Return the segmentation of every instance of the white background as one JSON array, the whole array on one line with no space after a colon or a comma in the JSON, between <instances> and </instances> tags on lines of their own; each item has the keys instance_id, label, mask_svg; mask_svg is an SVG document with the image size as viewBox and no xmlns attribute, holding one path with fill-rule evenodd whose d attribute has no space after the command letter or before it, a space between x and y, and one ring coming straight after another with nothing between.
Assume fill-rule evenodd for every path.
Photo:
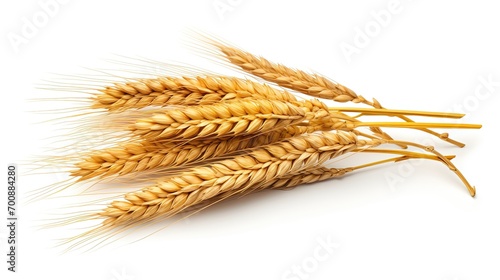
<instances>
[{"instance_id":1,"label":"white background","mask_svg":"<svg viewBox=\"0 0 500 280\"><path fill-rule=\"evenodd\" d=\"M49 0L30 1L2 1L0 12L1 23L2 131L2 171L11 162L18 162L19 167L38 151L37 139L51 136L50 124L35 124L38 116L29 112L28 98L43 97L46 92L35 88L49 73L76 73L79 67L100 68L104 60L119 55L150 58L162 61L178 61L207 68L212 66L185 47L186 31L192 29L209 32L247 50L293 67L316 71L346 85L365 97L376 97L384 106L392 108L443 111L458 111L460 107L469 116L463 121L485 125L479 131L451 131L451 135L468 144L463 150L436 140L436 147L445 153L459 155L454 161L477 188L477 198L471 198L456 177L439 163L428 162L418 165L388 164L337 180L297 188L291 191L269 191L219 205L135 243L130 239L88 253L74 252L61 254L61 248L55 248L50 234L33 225L46 217L37 204L20 206L19 253L18 274L7 272L5 262L0 265L1 279L303 279L424 279L434 280L500 279L500 189L498 185L498 128L500 89L498 83L487 91L481 80L500 81L500 19L495 1L389 1L252 1L240 0L168 1L85 1L70 0L63 4L20 45L13 44L9 38L22 35L23 26L45 10L39 5ZM60 173L51 179L20 175L20 186L25 192L65 178ZM322 260L314 259L320 241L331 239L337 246ZM1 251L4 260L6 252L6 227L1 226ZM390 18L381 24L374 19L382 10L390 12ZM347 56L341 49L348 44L356 48L356 53ZM295 266L303 267L304 275L286 274ZM368 29L370 35L363 43L358 37ZM386 180L390 175L402 179L396 183ZM0 202L4 205L6 191L2 191ZM411 136L417 139L429 139L426 135ZM6 207L2 206L0 216L5 217ZM65 227L57 229L63 236ZM34 107L42 110L43 103Z\"/></svg>"}]
</instances>

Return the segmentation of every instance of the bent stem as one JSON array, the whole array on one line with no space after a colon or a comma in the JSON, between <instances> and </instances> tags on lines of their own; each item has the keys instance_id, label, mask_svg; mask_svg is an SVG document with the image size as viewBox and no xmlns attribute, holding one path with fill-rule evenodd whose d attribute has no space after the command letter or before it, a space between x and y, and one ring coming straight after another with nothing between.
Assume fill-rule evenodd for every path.
<instances>
[{"instance_id":1,"label":"bent stem","mask_svg":"<svg viewBox=\"0 0 500 280\"><path fill-rule=\"evenodd\" d=\"M434 154L452 171L457 175L466 187L468 190L471 196L474 197L476 193L476 188L469 183L465 177L453 163L446 157L434 149L434 147L430 146L426 146L416 143L404 141L390 140L387 143L400 144L411 146L422 149L426 151Z\"/></svg>"}]
</instances>

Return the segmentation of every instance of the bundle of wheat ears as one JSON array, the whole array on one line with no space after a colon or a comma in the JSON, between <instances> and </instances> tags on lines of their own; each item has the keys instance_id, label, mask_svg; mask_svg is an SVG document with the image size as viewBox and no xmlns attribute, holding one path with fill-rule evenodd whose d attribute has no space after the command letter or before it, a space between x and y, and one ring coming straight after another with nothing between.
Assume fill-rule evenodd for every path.
<instances>
[{"instance_id":1,"label":"bundle of wheat ears","mask_svg":"<svg viewBox=\"0 0 500 280\"><path fill-rule=\"evenodd\" d=\"M113 129L127 135L127 140L103 149L96 149L78 158L69 175L78 183L109 178L127 177L131 186L135 183L134 177L147 182L146 186L124 194L108 203L102 210L81 216L77 219L101 219L101 225L79 237L97 235L111 229L132 227L140 223L166 218L190 211L197 211L220 201L266 189L282 189L338 177L380 164L413 159L427 159L441 162L459 177L471 195L475 196L475 190L451 161L454 156L444 156L432 147L393 138L383 131L384 128L416 129L460 147L465 145L433 129L457 128L478 129L481 125L434 122L414 122L410 116L460 119L463 114L386 109L376 100L369 101L348 88L325 77L277 64L217 40L204 38L203 43L211 56L219 58L256 79L205 74L186 76L161 76L145 79L130 79L102 87L91 95L91 109L101 112L101 117L109 125L101 126L102 130ZM386 154L389 158L350 167L332 167L331 159L337 163L348 154L362 154L369 153ZM330 107L325 104L325 99L334 104L350 102L368 106ZM391 121L368 121L388 116ZM299 98L300 93L310 98Z\"/></svg>"}]
</instances>

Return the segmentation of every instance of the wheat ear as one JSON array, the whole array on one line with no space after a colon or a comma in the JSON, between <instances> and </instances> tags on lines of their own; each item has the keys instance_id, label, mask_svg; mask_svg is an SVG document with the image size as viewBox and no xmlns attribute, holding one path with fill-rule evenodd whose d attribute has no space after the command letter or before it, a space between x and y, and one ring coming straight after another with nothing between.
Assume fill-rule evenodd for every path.
<instances>
[{"instance_id":1,"label":"wheat ear","mask_svg":"<svg viewBox=\"0 0 500 280\"><path fill-rule=\"evenodd\" d=\"M131 193L125 195L126 201L115 201L100 214L107 218L104 224L111 224L131 223L137 220L146 219L159 215L172 215L191 205L213 197L221 193L232 190L243 189L270 181L288 174L292 174L322 163L327 160L358 148L380 145L381 141L360 139L354 133L346 132L330 133L326 132L319 135L307 135L295 137L272 144L256 148L247 154L216 162L206 166L196 167L177 176L167 178L150 187L145 188L140 191Z\"/></svg>"},{"instance_id":2,"label":"wheat ear","mask_svg":"<svg viewBox=\"0 0 500 280\"><path fill-rule=\"evenodd\" d=\"M80 181L98 177L103 178L113 175L123 175L162 167L163 168L179 167L193 163L200 163L208 159L212 159L238 151L269 144L294 136L315 131L317 128L306 126L292 126L283 129L249 137L250 136L243 136L226 139L194 140L187 143L178 144L176 143L153 143L144 141L136 143L125 143L116 147L93 152L82 160L75 164L76 169L71 172L71 176L78 177Z\"/></svg>"},{"instance_id":3,"label":"wheat ear","mask_svg":"<svg viewBox=\"0 0 500 280\"><path fill-rule=\"evenodd\" d=\"M142 136L143 138L153 140L163 139L174 140L182 140L199 138L229 136L246 135L259 132L262 133L274 130L298 123L305 119L306 113L300 108L286 102L270 100L242 100L237 102L195 106L180 109L168 110L161 114L155 114L151 117L138 120L131 129L134 133Z\"/></svg>"},{"instance_id":4,"label":"wheat ear","mask_svg":"<svg viewBox=\"0 0 500 280\"><path fill-rule=\"evenodd\" d=\"M153 79L142 79L132 82L117 83L101 90L94 98L92 108L103 108L109 111L114 112L130 109L138 109L150 106L163 106L180 105L184 106L197 105L208 105L223 101L253 97L254 98L277 100L292 102L298 101L293 95L286 91L276 89L264 84L241 78L220 76L199 76L195 77L160 77Z\"/></svg>"}]
</instances>

